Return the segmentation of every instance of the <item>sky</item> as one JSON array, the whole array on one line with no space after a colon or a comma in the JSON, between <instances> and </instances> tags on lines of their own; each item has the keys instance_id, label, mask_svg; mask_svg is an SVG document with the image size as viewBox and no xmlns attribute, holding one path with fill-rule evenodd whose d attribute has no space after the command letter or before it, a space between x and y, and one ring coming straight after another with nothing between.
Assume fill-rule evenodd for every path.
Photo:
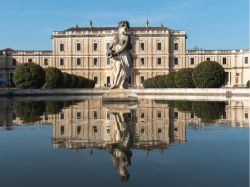
<instances>
[{"instance_id":1,"label":"sky","mask_svg":"<svg viewBox=\"0 0 250 187\"><path fill-rule=\"evenodd\" d=\"M51 35L53 31L59 31L64 30L77 24L82 27L88 26L89 20L92 20L94 26L116 26L120 20L128 20L131 26L144 26L148 18L150 26L159 26L162 24L170 28L180 30L185 30L188 36L187 43L187 49L199 48L202 49L238 49L249 48L249 0L87 0L5 0L0 0L0 15L1 19L0 24L0 49L11 48L18 50L51 50Z\"/></svg>"}]
</instances>

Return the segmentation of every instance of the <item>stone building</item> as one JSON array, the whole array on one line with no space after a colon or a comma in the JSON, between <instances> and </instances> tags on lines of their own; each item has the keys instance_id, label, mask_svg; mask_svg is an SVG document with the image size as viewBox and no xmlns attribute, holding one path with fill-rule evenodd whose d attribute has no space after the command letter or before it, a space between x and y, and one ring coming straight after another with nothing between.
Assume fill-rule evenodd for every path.
<instances>
[{"instance_id":1,"label":"stone building","mask_svg":"<svg viewBox=\"0 0 250 187\"><path fill-rule=\"evenodd\" d=\"M147 25L144 27L131 27L129 31L131 35L133 49L132 51L134 60L129 82L130 87L141 87L144 80L159 75L167 74L171 71L177 71L182 68L193 67L205 60L211 60L219 62L225 68L226 74L226 87L239 86L245 86L250 77L250 62L249 64L250 53L250 49L242 50L186 50L186 41L187 35L185 31L179 30L174 30L163 26L159 27L150 27ZM44 67L56 67L66 72L83 76L96 81L96 87L104 87L110 85L110 63L112 63L106 56L106 51L111 42L113 36L117 31L117 27L94 27L91 25L88 27L80 27L76 26L63 31L57 31L52 33L52 51L35 51L13 50L8 48L0 51L0 76L5 76L11 79L16 66L21 63L30 62L34 62Z\"/></svg>"}]
</instances>

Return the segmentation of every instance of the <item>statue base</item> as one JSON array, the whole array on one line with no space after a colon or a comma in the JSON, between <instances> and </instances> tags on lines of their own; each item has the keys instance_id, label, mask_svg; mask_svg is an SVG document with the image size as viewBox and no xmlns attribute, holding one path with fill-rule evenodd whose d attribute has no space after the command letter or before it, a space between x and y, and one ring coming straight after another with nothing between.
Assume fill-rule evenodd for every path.
<instances>
[{"instance_id":1,"label":"statue base","mask_svg":"<svg viewBox=\"0 0 250 187\"><path fill-rule=\"evenodd\" d=\"M112 89L107 93L102 96L102 102L107 102L105 103L109 102L109 103L113 102L117 103L118 102L137 102L138 100L138 96L129 89Z\"/></svg>"}]
</instances>

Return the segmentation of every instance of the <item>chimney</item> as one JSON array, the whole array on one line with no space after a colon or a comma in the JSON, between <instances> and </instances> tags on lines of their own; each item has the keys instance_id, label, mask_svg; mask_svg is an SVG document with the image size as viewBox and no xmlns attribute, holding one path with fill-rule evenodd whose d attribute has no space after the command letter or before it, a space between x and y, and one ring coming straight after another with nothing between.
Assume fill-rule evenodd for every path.
<instances>
[{"instance_id":1,"label":"chimney","mask_svg":"<svg viewBox=\"0 0 250 187\"><path fill-rule=\"evenodd\" d=\"M92 20L90 20L89 23L89 27L92 28L93 22L92 24Z\"/></svg>"},{"instance_id":2,"label":"chimney","mask_svg":"<svg viewBox=\"0 0 250 187\"><path fill-rule=\"evenodd\" d=\"M150 27L149 26L149 22L147 18L146 23L146 28Z\"/></svg>"},{"instance_id":3,"label":"chimney","mask_svg":"<svg viewBox=\"0 0 250 187\"><path fill-rule=\"evenodd\" d=\"M163 28L164 26L162 22L160 26Z\"/></svg>"}]
</instances>

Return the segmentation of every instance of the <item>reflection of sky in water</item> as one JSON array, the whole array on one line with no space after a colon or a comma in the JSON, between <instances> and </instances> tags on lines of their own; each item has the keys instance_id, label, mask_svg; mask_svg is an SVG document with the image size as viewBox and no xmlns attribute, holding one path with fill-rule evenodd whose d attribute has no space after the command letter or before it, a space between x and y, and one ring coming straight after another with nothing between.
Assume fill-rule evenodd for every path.
<instances>
[{"instance_id":1,"label":"reflection of sky in water","mask_svg":"<svg viewBox=\"0 0 250 187\"><path fill-rule=\"evenodd\" d=\"M249 108L248 104L232 102L228 103L181 102L153 101L144 100L140 101L135 109L122 111L112 108L104 108L98 99L76 102L40 102L36 103L18 102L0 104L1 109L4 115L0 115L0 123L4 124L0 129L0 172L1 186L15 186L19 184L26 186L66 186L73 185L96 186L121 186L125 185L138 186L244 186L248 184L249 129L240 127L249 127Z\"/></svg>"}]
</instances>

